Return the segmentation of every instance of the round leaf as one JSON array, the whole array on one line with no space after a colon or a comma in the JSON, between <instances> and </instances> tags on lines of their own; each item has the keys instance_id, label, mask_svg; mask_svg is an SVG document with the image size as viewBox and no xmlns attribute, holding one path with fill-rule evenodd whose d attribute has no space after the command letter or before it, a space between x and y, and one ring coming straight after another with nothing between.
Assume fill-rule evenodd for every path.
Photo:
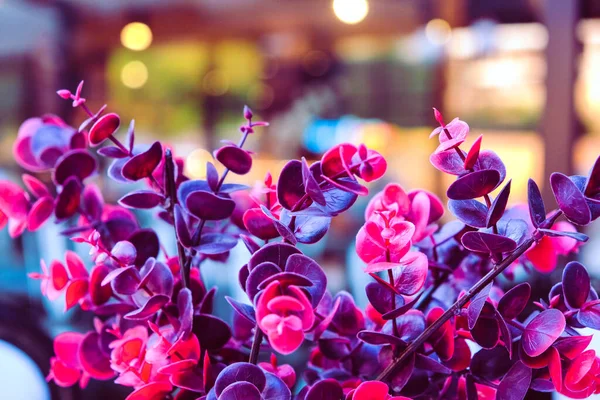
<instances>
[{"instance_id":1,"label":"round leaf","mask_svg":"<svg viewBox=\"0 0 600 400\"><path fill-rule=\"evenodd\" d=\"M481 170L479 171L475 171L462 176L450 185L447 191L447 195L450 199L459 200L465 200L472 199L483 196L493 191L500 181L500 174L495 170Z\"/></svg>"},{"instance_id":2,"label":"round leaf","mask_svg":"<svg viewBox=\"0 0 600 400\"><path fill-rule=\"evenodd\" d=\"M248 152L236 146L229 145L220 148L215 153L215 158L231 171L236 174L243 175L249 172L252 166L252 158Z\"/></svg>"},{"instance_id":3,"label":"round leaf","mask_svg":"<svg viewBox=\"0 0 600 400\"><path fill-rule=\"evenodd\" d=\"M99 118L94 124L91 128L89 132L89 141L91 146L94 147L99 145L112 135L115 131L116 132L120 125L120 118L117 114L109 113Z\"/></svg>"},{"instance_id":4,"label":"round leaf","mask_svg":"<svg viewBox=\"0 0 600 400\"><path fill-rule=\"evenodd\" d=\"M525 328L522 335L522 343L523 349L528 356L535 357L540 355L547 350L564 331L566 324L565 318L561 311L556 309L548 309L540 313L529 322Z\"/></svg>"}]
</instances>

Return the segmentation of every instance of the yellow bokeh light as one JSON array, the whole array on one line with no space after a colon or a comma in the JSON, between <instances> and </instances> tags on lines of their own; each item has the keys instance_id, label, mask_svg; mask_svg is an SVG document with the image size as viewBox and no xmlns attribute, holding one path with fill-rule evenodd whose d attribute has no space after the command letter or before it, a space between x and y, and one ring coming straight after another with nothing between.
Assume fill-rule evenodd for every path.
<instances>
[{"instance_id":1,"label":"yellow bokeh light","mask_svg":"<svg viewBox=\"0 0 600 400\"><path fill-rule=\"evenodd\" d=\"M188 177L192 179L202 179L206 177L206 166L208 161L214 163L213 155L205 149L200 148L193 151L187 156L185 164L185 172Z\"/></svg>"},{"instance_id":2,"label":"yellow bokeh light","mask_svg":"<svg viewBox=\"0 0 600 400\"><path fill-rule=\"evenodd\" d=\"M425 34L428 40L432 43L436 45L442 45L446 43L451 39L452 35L451 27L448 22L442 19L433 19L426 24L425 30Z\"/></svg>"},{"instance_id":3,"label":"yellow bokeh light","mask_svg":"<svg viewBox=\"0 0 600 400\"><path fill-rule=\"evenodd\" d=\"M333 8L334 12L338 19L347 24L356 24L362 21L367 15L369 11L369 6L367 0L333 0Z\"/></svg>"},{"instance_id":4,"label":"yellow bokeh light","mask_svg":"<svg viewBox=\"0 0 600 400\"><path fill-rule=\"evenodd\" d=\"M121 80L124 85L129 88L135 89L140 88L145 85L148 79L148 71L146 65L140 61L131 61L124 66L121 71Z\"/></svg>"},{"instance_id":5,"label":"yellow bokeh light","mask_svg":"<svg viewBox=\"0 0 600 400\"><path fill-rule=\"evenodd\" d=\"M136 51L141 51L147 49L152 42L153 36L152 32L149 26L140 22L133 22L124 26L120 36L122 45L127 48Z\"/></svg>"}]
</instances>

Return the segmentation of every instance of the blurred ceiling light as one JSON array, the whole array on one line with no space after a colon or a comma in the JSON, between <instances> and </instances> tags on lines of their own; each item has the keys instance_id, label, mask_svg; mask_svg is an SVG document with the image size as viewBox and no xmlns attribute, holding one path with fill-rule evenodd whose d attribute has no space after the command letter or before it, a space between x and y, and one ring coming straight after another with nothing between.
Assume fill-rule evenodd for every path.
<instances>
[{"instance_id":1,"label":"blurred ceiling light","mask_svg":"<svg viewBox=\"0 0 600 400\"><path fill-rule=\"evenodd\" d=\"M146 66L143 62L139 61L131 61L124 66L121 71L121 80L123 84L127 87L132 89L136 89L140 88L145 85L148 79L148 71Z\"/></svg>"},{"instance_id":2,"label":"blurred ceiling light","mask_svg":"<svg viewBox=\"0 0 600 400\"><path fill-rule=\"evenodd\" d=\"M120 36L122 45L130 50L139 51L147 49L150 45L153 39L153 35L149 26L140 22L133 22L124 26Z\"/></svg>"},{"instance_id":3,"label":"blurred ceiling light","mask_svg":"<svg viewBox=\"0 0 600 400\"><path fill-rule=\"evenodd\" d=\"M206 177L206 168L207 162L214 162L212 155L205 149L200 148L193 151L187 156L185 164L185 171L186 175L192 179L201 179Z\"/></svg>"},{"instance_id":4,"label":"blurred ceiling light","mask_svg":"<svg viewBox=\"0 0 600 400\"><path fill-rule=\"evenodd\" d=\"M229 89L230 84L229 79L226 74L218 70L214 69L206 73L202 81L202 87L205 93L212 96L221 96L225 94Z\"/></svg>"},{"instance_id":5,"label":"blurred ceiling light","mask_svg":"<svg viewBox=\"0 0 600 400\"><path fill-rule=\"evenodd\" d=\"M451 39L452 35L451 27L448 22L442 19L433 19L427 23L425 29L425 33L427 38L432 44L441 46L447 43Z\"/></svg>"},{"instance_id":6,"label":"blurred ceiling light","mask_svg":"<svg viewBox=\"0 0 600 400\"><path fill-rule=\"evenodd\" d=\"M500 24L496 26L493 39L495 47L500 50L509 51L521 51L536 50L540 51L546 48L548 41L548 32L546 27L540 23L519 23L517 24Z\"/></svg>"},{"instance_id":7,"label":"blurred ceiling light","mask_svg":"<svg viewBox=\"0 0 600 400\"><path fill-rule=\"evenodd\" d=\"M347 24L356 24L364 20L367 15L369 11L369 6L367 0L333 0L333 9L335 14L339 20Z\"/></svg>"}]
</instances>

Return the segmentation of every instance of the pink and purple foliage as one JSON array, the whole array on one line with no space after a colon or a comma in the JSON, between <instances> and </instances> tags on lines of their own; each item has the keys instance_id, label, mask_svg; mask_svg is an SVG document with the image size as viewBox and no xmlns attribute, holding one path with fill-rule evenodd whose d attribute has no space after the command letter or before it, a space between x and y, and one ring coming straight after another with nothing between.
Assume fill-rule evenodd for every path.
<instances>
[{"instance_id":1,"label":"pink and purple foliage","mask_svg":"<svg viewBox=\"0 0 600 400\"><path fill-rule=\"evenodd\" d=\"M60 386L87 385L89 379L108 380L133 388L128 399L228 399L369 400L450 398L485 399L523 399L528 391L558 392L576 399L600 392L600 359L588 346L592 337L579 334L579 328L600 329L600 301L583 264L568 262L561 279L544 299L531 302L531 286L524 281L503 292L496 278L502 274L511 281L517 268L553 271L559 258L574 252L588 239L574 227L586 225L600 216L600 160L585 177L553 173L549 181L559 208L547 211L536 182L528 182L528 205L508 208L511 184L502 161L494 151L483 149L481 135L467 152L461 149L470 127L458 118L446 125L440 112L433 110L439 125L431 134L440 140L429 161L439 170L457 177L447 190L448 210L456 219L441 225L445 205L433 193L390 184L371 198L365 213L365 224L356 235L356 251L373 280L365 288L369 303L363 311L348 292L328 293L326 275L317 262L303 254L296 245L320 242L335 216L347 210L369 189L363 184L383 177L388 164L377 151L347 143L335 146L311 165L304 159L288 161L275 183L269 173L259 188L225 182L229 173L244 175L252 169L252 154L242 148L254 130L268 124L254 121L251 109L245 108L239 143L228 142L213 155L225 168L221 175L209 161L205 180L189 180L183 173L185 162L159 141L148 146L136 145L133 121L123 143L117 137L121 117L102 108L94 113L87 107L81 83L75 93L61 89L58 94L86 112L89 118L74 129L55 116L30 119L22 124L14 148L15 160L30 174L50 174L51 188L33 175L23 174L23 187L9 181L0 181L0 222L13 237L39 228L47 219L71 222L62 234L91 248L87 262L71 251L30 276L41 281L42 293L53 301L64 294L65 310L78 306L95 314L94 328L87 333L68 332L56 336L48 379ZM234 312L231 325L213 314L217 288L207 288L199 268L205 259L224 261L241 239L250 254L249 262L239 270L239 281L248 301L226 297ZM99 156L111 160L107 175L121 185L143 180L147 188L129 192L114 205L106 204L99 188L87 179L98 173ZM167 255L154 230L142 227L130 209L158 209L158 216L172 226L178 254ZM307 368L296 370L290 364L279 364L275 353L286 354L308 350ZM262 358L271 352L270 362L257 362Z\"/></svg>"}]
</instances>

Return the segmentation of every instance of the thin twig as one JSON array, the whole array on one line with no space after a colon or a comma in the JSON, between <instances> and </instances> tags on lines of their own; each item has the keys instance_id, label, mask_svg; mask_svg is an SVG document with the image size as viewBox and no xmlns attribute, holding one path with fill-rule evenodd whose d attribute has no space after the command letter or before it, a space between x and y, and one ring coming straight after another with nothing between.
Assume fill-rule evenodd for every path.
<instances>
[{"instance_id":1,"label":"thin twig","mask_svg":"<svg viewBox=\"0 0 600 400\"><path fill-rule=\"evenodd\" d=\"M174 209L177 199L176 195L175 168L172 153L170 149L165 149L165 194L168 198L168 206L167 210L173 220L175 220ZM182 282L184 287L189 287L190 275L190 269L188 264L186 261L186 257L185 250L177 238L176 228L174 221L174 226L176 237L179 262Z\"/></svg>"},{"instance_id":2,"label":"thin twig","mask_svg":"<svg viewBox=\"0 0 600 400\"><path fill-rule=\"evenodd\" d=\"M380 381L388 381L407 358L418 350L440 327L454 316L469 301L523 254L524 254L535 241L533 238L529 238L512 253L498 264L471 288L464 296L460 298L437 319L428 327L400 354L398 358L387 367L376 379Z\"/></svg>"}]
</instances>

